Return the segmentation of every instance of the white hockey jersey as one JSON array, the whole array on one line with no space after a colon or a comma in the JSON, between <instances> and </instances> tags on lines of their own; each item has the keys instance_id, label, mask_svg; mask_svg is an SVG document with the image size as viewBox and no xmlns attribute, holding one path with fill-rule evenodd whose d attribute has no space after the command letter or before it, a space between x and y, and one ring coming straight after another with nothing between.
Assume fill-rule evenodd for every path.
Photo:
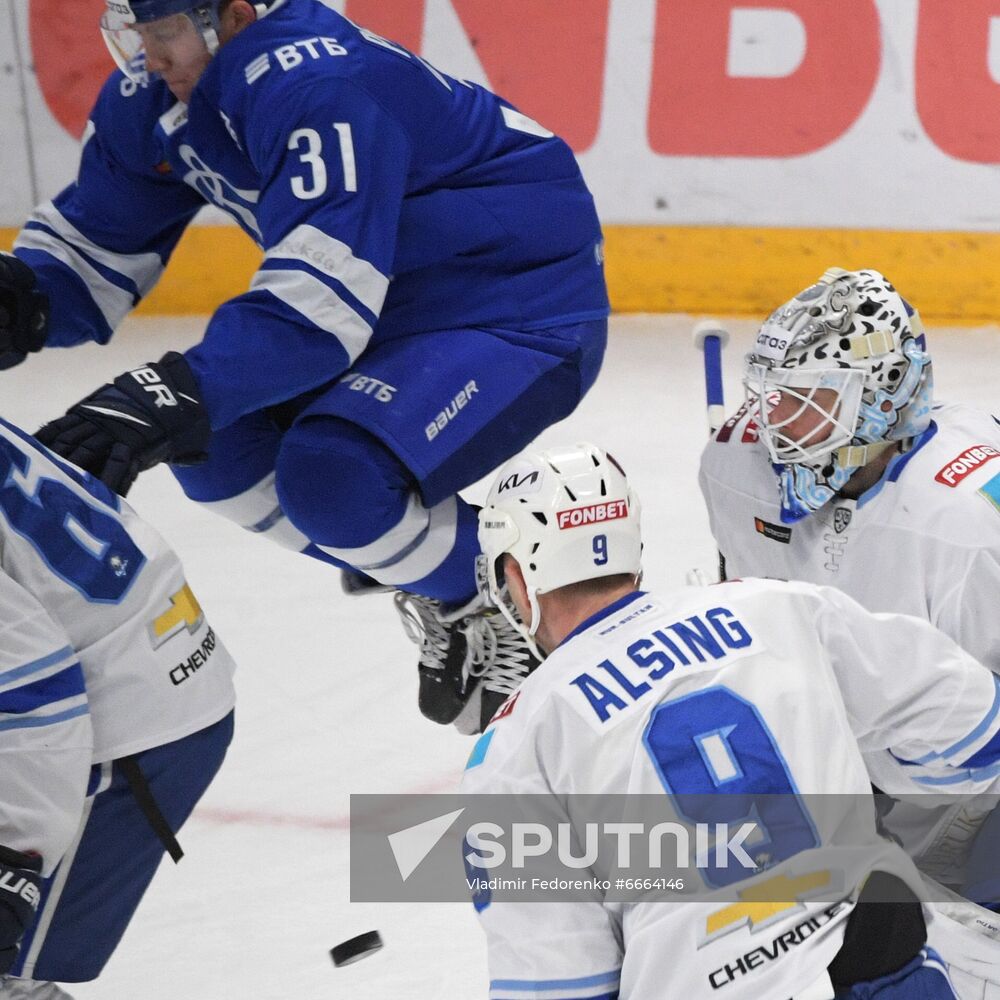
<instances>
[{"instance_id":1,"label":"white hockey jersey","mask_svg":"<svg viewBox=\"0 0 1000 1000\"><path fill-rule=\"evenodd\" d=\"M233 661L207 621L187 583L179 560L154 529L138 517L129 505L94 478L60 460L15 426L0 420L0 570L33 597L61 629L82 665L93 728L93 762L107 761L179 739L222 719L234 706Z\"/></svg>"},{"instance_id":2,"label":"white hockey jersey","mask_svg":"<svg viewBox=\"0 0 1000 1000\"><path fill-rule=\"evenodd\" d=\"M905 616L871 615L838 591L804 584L749 580L652 596L636 592L583 623L528 679L479 740L464 777L462 792L571 794L832 793L854 796L855 816L807 816L814 844L746 881L748 887L780 876L826 887L764 918L750 906L733 906L731 893L714 902L564 903L491 903L479 912L488 940L492 1000L682 997L780 1000L802 994L820 979L842 943L844 921L854 906L848 897L872 869L894 872L921 892L920 876L903 850L878 835L865 760L883 757L908 761L919 776L957 778L962 792L1000 789L1000 703L996 678L926 622ZM906 670L886 671L885 663L906 663Z\"/></svg>"},{"instance_id":3,"label":"white hockey jersey","mask_svg":"<svg viewBox=\"0 0 1000 1000\"><path fill-rule=\"evenodd\" d=\"M41 854L45 876L51 873L75 835L84 799L92 753L91 723L81 667L65 633L33 596L6 575L0 572L0 844L24 852Z\"/></svg>"},{"instance_id":4,"label":"white hockey jersey","mask_svg":"<svg viewBox=\"0 0 1000 1000\"><path fill-rule=\"evenodd\" d=\"M1000 427L992 416L964 405L940 404L933 407L931 424L909 452L893 459L879 482L855 501L838 498L795 525L781 524L777 477L751 414L745 407L728 420L703 452L699 477L717 547L725 557L728 576L752 575L795 579L836 586L870 610L907 613L927 619L1000 675L1000 632L995 623L995 597L1000 587L1000 461ZM969 834L961 801L926 811L910 800L895 807L886 822L924 872L955 887L962 885ZM968 949L992 948L993 962L1000 962L1000 933L990 913L968 903L964 919ZM905 793L908 771L884 759L868 762L876 785ZM911 791L952 793L951 776L925 776ZM962 999L980 995L963 984ZM975 942L976 934L988 935L989 941Z\"/></svg>"},{"instance_id":5,"label":"white hockey jersey","mask_svg":"<svg viewBox=\"0 0 1000 1000\"><path fill-rule=\"evenodd\" d=\"M996 599L1000 589L1000 460L1000 427L992 416L965 405L935 405L931 424L909 452L892 460L880 482L856 501L838 498L794 525L782 525L777 479L763 442L759 441L752 414L743 409L727 422L703 452L699 478L716 544L725 558L728 577L755 576L802 580L838 587L870 610L911 614L930 621L1000 675L1000 630L996 625Z\"/></svg>"}]
</instances>

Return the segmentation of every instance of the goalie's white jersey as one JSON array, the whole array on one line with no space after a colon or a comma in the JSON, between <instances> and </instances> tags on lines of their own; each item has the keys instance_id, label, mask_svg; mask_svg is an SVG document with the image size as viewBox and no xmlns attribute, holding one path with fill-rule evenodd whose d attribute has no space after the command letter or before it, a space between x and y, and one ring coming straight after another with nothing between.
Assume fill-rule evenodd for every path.
<instances>
[{"instance_id":1,"label":"goalie's white jersey","mask_svg":"<svg viewBox=\"0 0 1000 1000\"><path fill-rule=\"evenodd\" d=\"M1000 429L993 417L965 405L935 405L931 424L909 452L893 459L880 482L856 501L836 498L815 513L791 526L781 524L777 477L750 412L744 408L727 422L703 452L699 477L717 547L725 558L728 577L756 576L803 580L838 587L870 610L899 612L926 618L996 672L1000 674L1000 631L996 624L997 596L1000 590Z\"/></svg>"},{"instance_id":2,"label":"goalie's white jersey","mask_svg":"<svg viewBox=\"0 0 1000 1000\"><path fill-rule=\"evenodd\" d=\"M65 635L83 669L94 735L93 761L105 762L184 737L221 719L234 707L233 660L215 634L185 580L180 561L155 530L136 515L132 508L96 479L63 462L13 425L0 420L0 570L36 600Z\"/></svg>"},{"instance_id":3,"label":"goalie's white jersey","mask_svg":"<svg viewBox=\"0 0 1000 1000\"><path fill-rule=\"evenodd\" d=\"M816 886L765 919L753 906L732 906L732 891L704 902L590 903L490 903L479 913L488 936L492 1000L660 997L782 1000L799 994L821 978L842 943L843 925L853 906L848 896L873 868L895 872L920 892L920 877L901 848L878 836L866 760L887 759L890 776L909 764L915 781L949 776L956 791L1000 789L1000 702L996 677L925 622L905 616L871 615L838 591L797 583L751 580L653 595L633 594L585 622L530 676L476 744L462 791L553 794L838 793L852 796L853 815L812 815L804 802L801 829L811 830L812 844L754 876L747 886L783 876ZM775 836L772 857L782 856Z\"/></svg>"}]
</instances>

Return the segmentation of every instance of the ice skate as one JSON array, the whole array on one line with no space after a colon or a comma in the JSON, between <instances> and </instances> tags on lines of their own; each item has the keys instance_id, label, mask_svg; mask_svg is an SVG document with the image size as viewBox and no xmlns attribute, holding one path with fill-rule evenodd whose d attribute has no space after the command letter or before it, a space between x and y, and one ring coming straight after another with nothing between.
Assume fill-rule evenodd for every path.
<instances>
[{"instance_id":1,"label":"ice skate","mask_svg":"<svg viewBox=\"0 0 1000 1000\"><path fill-rule=\"evenodd\" d=\"M441 724L455 723L462 733L480 732L507 698L538 663L523 639L495 608L486 604L480 595L457 609L447 609L441 602L418 595L400 592L394 597L408 637L420 646L418 703L423 716Z\"/></svg>"}]
</instances>

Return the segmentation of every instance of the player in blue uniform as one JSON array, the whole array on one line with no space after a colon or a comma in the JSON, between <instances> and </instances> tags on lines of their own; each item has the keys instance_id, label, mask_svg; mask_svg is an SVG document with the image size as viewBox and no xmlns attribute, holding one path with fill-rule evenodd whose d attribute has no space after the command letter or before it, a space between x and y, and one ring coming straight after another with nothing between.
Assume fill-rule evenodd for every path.
<instances>
[{"instance_id":1,"label":"player in blue uniform","mask_svg":"<svg viewBox=\"0 0 1000 1000\"><path fill-rule=\"evenodd\" d=\"M109 0L103 28L123 69L108 80L92 113L77 181L29 219L0 275L10 304L0 335L0 363L13 364L41 346L107 340L126 313L152 287L187 223L206 202L222 208L262 247L265 257L247 292L219 306L200 345L118 377L42 430L46 443L123 493L140 470L170 461L187 495L253 531L402 591L396 599L421 638L421 709L441 722L479 712L469 697L479 689L485 720L530 667L527 652L501 618L478 605L474 566L478 551L475 511L457 495L574 408L597 376L606 343L608 306L599 220L574 156L564 142L484 88L447 76L410 52L351 23L316 0Z\"/></svg>"}]
</instances>

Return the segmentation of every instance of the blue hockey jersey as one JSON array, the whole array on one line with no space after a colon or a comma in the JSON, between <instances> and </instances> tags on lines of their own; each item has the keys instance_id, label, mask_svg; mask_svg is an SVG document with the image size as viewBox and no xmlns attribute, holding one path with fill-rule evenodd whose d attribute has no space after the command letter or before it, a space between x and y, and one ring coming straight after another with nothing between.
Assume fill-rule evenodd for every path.
<instances>
[{"instance_id":1,"label":"blue hockey jersey","mask_svg":"<svg viewBox=\"0 0 1000 1000\"><path fill-rule=\"evenodd\" d=\"M53 302L50 345L107 340L122 318L155 283L186 225L206 202L224 209L266 252L249 290L216 310L202 343L188 352L214 427L327 382L346 370L369 345L417 333L477 326L531 332L608 315L599 221L574 156L565 143L484 88L446 76L414 54L351 23L316 0L283 0L218 51L195 88L189 106L177 103L160 79L140 87L116 72L101 91L87 134L78 178L51 203L38 207L17 241L16 253L35 269Z\"/></svg>"}]
</instances>

